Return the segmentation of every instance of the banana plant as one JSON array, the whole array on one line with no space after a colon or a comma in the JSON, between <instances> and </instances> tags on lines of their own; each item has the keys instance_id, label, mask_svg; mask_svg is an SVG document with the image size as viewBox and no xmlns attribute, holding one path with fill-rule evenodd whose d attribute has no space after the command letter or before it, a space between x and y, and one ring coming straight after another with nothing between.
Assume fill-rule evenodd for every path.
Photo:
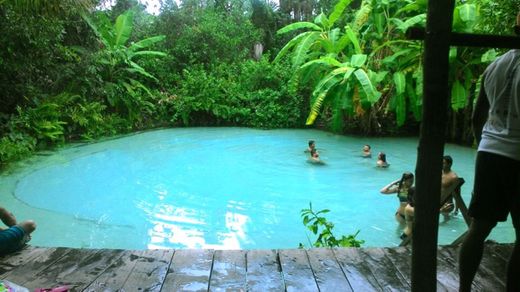
<instances>
[{"instance_id":1,"label":"banana plant","mask_svg":"<svg viewBox=\"0 0 520 292\"><path fill-rule=\"evenodd\" d=\"M341 29L334 26L352 0L340 0L328 17L322 13L315 18L314 23L308 22L299 22L291 24L279 30L279 35L301 29L308 29L290 40L282 49L273 61L277 62L291 51L292 55L292 65L296 72L295 78L300 78L304 81L308 81L310 77L318 75L321 77L314 87L312 98L312 106L306 122L307 126L313 124L318 115L323 104L328 100L334 103L334 120L340 118L343 110L350 114L363 114L363 108L371 107L381 96L374 85L373 80L378 74L366 68L367 55L363 53L362 45L358 39L359 31L371 9L368 1L364 1L353 22Z\"/></svg>"},{"instance_id":2,"label":"banana plant","mask_svg":"<svg viewBox=\"0 0 520 292\"><path fill-rule=\"evenodd\" d=\"M138 111L144 108L150 108L154 106L142 99L142 92L151 95L149 88L140 81L142 80L159 81L155 77L138 64L137 60L141 58L160 57L166 56L166 53L147 49L154 44L165 39L164 35L153 36L133 43L128 44L133 28L133 22L134 12L131 10L119 15L113 25L104 13L99 14L96 21L85 15L82 16L98 37L102 45L102 49L96 54L96 60L100 67L101 75L103 79L105 91L107 92L107 100L110 105L121 111L125 111L133 118L139 118Z\"/></svg>"},{"instance_id":3,"label":"banana plant","mask_svg":"<svg viewBox=\"0 0 520 292\"><path fill-rule=\"evenodd\" d=\"M471 90L474 88L484 65L494 60L498 55L496 49L491 49L482 53L482 50L478 50L456 47L450 48L450 66L452 69L450 72L451 94L451 106L453 110L463 109L467 106ZM478 4L469 2L460 4L455 7L453 19L453 30L457 32L472 33L478 22L480 17L479 8Z\"/></svg>"}]
</instances>

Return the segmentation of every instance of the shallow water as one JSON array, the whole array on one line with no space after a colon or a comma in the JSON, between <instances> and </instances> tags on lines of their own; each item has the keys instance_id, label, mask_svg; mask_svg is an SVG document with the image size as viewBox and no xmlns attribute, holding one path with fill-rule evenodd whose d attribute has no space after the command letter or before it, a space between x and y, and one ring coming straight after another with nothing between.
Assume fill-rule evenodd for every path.
<instances>
[{"instance_id":1,"label":"shallow water","mask_svg":"<svg viewBox=\"0 0 520 292\"><path fill-rule=\"evenodd\" d=\"M314 238L301 223L300 211L312 202L314 210L331 209L326 218L334 223L335 236L352 234L360 230L358 238L366 241L364 246L397 246L402 228L393 217L399 201L394 195L380 195L379 189L405 172L415 169L417 138L369 138L341 136L315 130L259 130L243 128L184 128L151 131L96 143L71 145L57 151L38 155L17 165L0 176L1 203L21 219L32 218L39 224L31 244L42 246L143 249L150 248L215 248L219 249L296 248L300 242L309 247L308 238ZM453 169L467 181L462 189L464 199L468 204L473 183L475 150L447 144L445 153L454 157ZM461 215L440 222L439 244L448 244L467 229ZM308 139L314 139L325 166L308 164L306 150ZM507 221L495 230L491 237L502 242L513 242L514 233ZM375 168L375 157L378 151L386 152L390 167L386 169ZM373 159L360 158L361 149L364 144L372 145Z\"/></svg>"}]
</instances>

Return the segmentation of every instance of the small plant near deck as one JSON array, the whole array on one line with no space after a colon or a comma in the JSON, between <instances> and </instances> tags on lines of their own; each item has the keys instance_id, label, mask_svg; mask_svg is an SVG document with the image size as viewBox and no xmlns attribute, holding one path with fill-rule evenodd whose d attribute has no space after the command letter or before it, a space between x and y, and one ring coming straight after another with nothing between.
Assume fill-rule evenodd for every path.
<instances>
[{"instance_id":1,"label":"small plant near deck","mask_svg":"<svg viewBox=\"0 0 520 292\"><path fill-rule=\"evenodd\" d=\"M313 234L318 236L314 243L308 238L310 245L314 247L360 247L365 241L356 239L356 237L360 231L359 229L355 234L346 236L344 235L339 238L335 237L332 231L334 224L319 214L324 214L329 212L331 210L325 209L315 212L312 208L312 204L310 201L308 209L302 209L301 212L303 223ZM301 242L298 247L303 248L304 246Z\"/></svg>"}]
</instances>

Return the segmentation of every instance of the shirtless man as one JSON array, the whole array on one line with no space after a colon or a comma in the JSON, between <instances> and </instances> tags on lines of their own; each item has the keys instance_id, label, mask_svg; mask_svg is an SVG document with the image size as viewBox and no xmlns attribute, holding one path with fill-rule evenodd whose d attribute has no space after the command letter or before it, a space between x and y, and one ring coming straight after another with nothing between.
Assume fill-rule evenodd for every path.
<instances>
[{"instance_id":1,"label":"shirtless man","mask_svg":"<svg viewBox=\"0 0 520 292\"><path fill-rule=\"evenodd\" d=\"M458 177L456 173L451 169L453 162L452 156L447 155L443 157L443 163L441 185L441 198L445 198L451 195L454 190L456 185L458 182ZM444 216L448 216L450 212L454 210L455 207L452 195L441 208L440 211Z\"/></svg>"}]
</instances>

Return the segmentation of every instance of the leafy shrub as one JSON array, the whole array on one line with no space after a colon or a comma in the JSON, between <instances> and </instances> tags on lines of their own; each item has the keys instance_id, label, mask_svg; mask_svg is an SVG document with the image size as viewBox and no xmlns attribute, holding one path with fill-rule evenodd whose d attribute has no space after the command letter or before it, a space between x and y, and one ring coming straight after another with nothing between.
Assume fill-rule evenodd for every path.
<instances>
[{"instance_id":1,"label":"leafy shrub","mask_svg":"<svg viewBox=\"0 0 520 292\"><path fill-rule=\"evenodd\" d=\"M52 103L42 103L35 107L28 107L24 109L20 107L17 108L18 116L13 121L19 126L21 131L34 137L38 142L38 144L50 145L64 142L64 126L66 123L61 120L60 104Z\"/></svg>"},{"instance_id":2,"label":"leafy shrub","mask_svg":"<svg viewBox=\"0 0 520 292\"><path fill-rule=\"evenodd\" d=\"M315 212L312 208L312 203L309 203L309 209L301 209L301 215L303 219L303 223L313 234L318 236L314 243L308 242L315 247L360 247L364 242L364 240L359 240L355 238L360 233L359 229L355 234L346 236L344 235L337 239L332 232L334 224L319 214L324 214L330 212L330 210L326 209ZM303 247L302 242L299 247Z\"/></svg>"},{"instance_id":3,"label":"leafy shrub","mask_svg":"<svg viewBox=\"0 0 520 292\"><path fill-rule=\"evenodd\" d=\"M19 133L15 133L7 136L2 137L0 140L0 165L5 165L10 162L16 161L28 156L34 152L36 145L36 141L33 137Z\"/></svg>"},{"instance_id":4,"label":"leafy shrub","mask_svg":"<svg viewBox=\"0 0 520 292\"><path fill-rule=\"evenodd\" d=\"M280 65L273 65L265 60L257 62L251 60L236 64L221 64L209 70L205 69L201 66L197 66L190 70L185 70L178 90L172 103L173 113L172 122L188 126L199 125L234 125L267 128L298 127L303 124L302 117L303 100L299 95L289 95L285 81L288 77L286 68Z\"/></svg>"},{"instance_id":5,"label":"leafy shrub","mask_svg":"<svg viewBox=\"0 0 520 292\"><path fill-rule=\"evenodd\" d=\"M209 68L220 63L233 63L238 61L242 61L249 57L254 44L260 41L261 37L260 31L254 27L246 15L237 11L229 14L210 9L192 11L186 10L180 10L175 13L174 17L163 17L159 23L159 27L162 27L161 32L167 35L167 40L168 52L175 57L175 67L182 70L195 65L202 65Z\"/></svg>"}]
</instances>

